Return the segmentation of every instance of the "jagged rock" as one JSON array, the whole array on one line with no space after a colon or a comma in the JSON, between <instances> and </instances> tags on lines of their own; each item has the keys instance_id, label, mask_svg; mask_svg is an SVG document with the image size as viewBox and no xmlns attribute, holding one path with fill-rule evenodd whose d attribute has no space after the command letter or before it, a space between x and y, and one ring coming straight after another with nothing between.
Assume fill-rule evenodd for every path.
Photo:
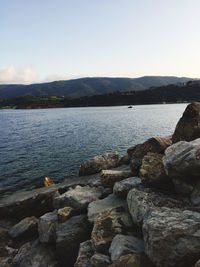
<instances>
[{"instance_id":1,"label":"jagged rock","mask_svg":"<svg viewBox=\"0 0 200 267\"><path fill-rule=\"evenodd\" d=\"M129 254L122 256L111 265L109 266L112 267L152 267L154 266L146 256L145 254L138 254L140 255L134 254Z\"/></svg>"},{"instance_id":2,"label":"jagged rock","mask_svg":"<svg viewBox=\"0 0 200 267\"><path fill-rule=\"evenodd\" d=\"M58 209L57 213L58 219L58 221L59 223L64 222L70 218L75 215L78 215L76 211L71 207L63 207L65 208Z\"/></svg>"},{"instance_id":3,"label":"jagged rock","mask_svg":"<svg viewBox=\"0 0 200 267\"><path fill-rule=\"evenodd\" d=\"M115 183L113 189L113 193L119 197L126 198L126 197L128 193L132 188L136 187L141 184L141 179L138 177L131 177L126 179L125 179L121 181Z\"/></svg>"},{"instance_id":4,"label":"jagged rock","mask_svg":"<svg viewBox=\"0 0 200 267\"><path fill-rule=\"evenodd\" d=\"M198 102L192 102L194 103L188 105L185 110L175 129L172 139L173 143L175 143L181 141L191 141L195 139L200 138L200 103Z\"/></svg>"},{"instance_id":5,"label":"jagged rock","mask_svg":"<svg viewBox=\"0 0 200 267\"><path fill-rule=\"evenodd\" d=\"M184 208L188 204L184 202L178 197L179 196L159 192L149 188L135 188L131 190L130 190L127 196L127 200L129 211L132 217L133 222L139 226L141 226L143 220L153 209L163 207L161 206L172 208L180 208L180 209Z\"/></svg>"},{"instance_id":6,"label":"jagged rock","mask_svg":"<svg viewBox=\"0 0 200 267\"><path fill-rule=\"evenodd\" d=\"M117 208L109 209L101 213L100 216L96 221L93 228L91 236L96 251L107 254L108 249L113 238L116 234L125 234L132 231L133 227L132 220L129 214L123 207L119 207Z\"/></svg>"},{"instance_id":7,"label":"jagged rock","mask_svg":"<svg viewBox=\"0 0 200 267\"><path fill-rule=\"evenodd\" d=\"M107 197L101 200L94 201L89 204L88 207L88 220L91 222L97 221L96 220L100 214L102 212L106 210L111 208L122 207L126 207L127 205L125 201L119 198L113 194L112 194Z\"/></svg>"},{"instance_id":8,"label":"jagged rock","mask_svg":"<svg viewBox=\"0 0 200 267\"><path fill-rule=\"evenodd\" d=\"M69 206L75 209L76 210L82 211L87 208L88 204L93 201L98 199L101 198L103 191L103 189L99 187L98 188L94 187L87 186L81 187L82 186L77 186L73 189L68 190L66 193L65 193L56 197L54 200L54 206L56 209L61 208L67 206Z\"/></svg>"},{"instance_id":9,"label":"jagged rock","mask_svg":"<svg viewBox=\"0 0 200 267\"><path fill-rule=\"evenodd\" d=\"M182 141L175 144L166 149L165 154L163 158L163 162L167 173L170 177L179 179L181 180L190 181L194 179L199 179L200 163L200 138L190 142Z\"/></svg>"},{"instance_id":10,"label":"jagged rock","mask_svg":"<svg viewBox=\"0 0 200 267\"><path fill-rule=\"evenodd\" d=\"M114 261L118 260L121 256L128 254L140 254L144 252L144 242L140 239L137 238L133 236L128 236L119 234L117 235L116 235L112 241L111 245L109 249L109 252L111 256L111 260Z\"/></svg>"},{"instance_id":11,"label":"jagged rock","mask_svg":"<svg viewBox=\"0 0 200 267\"><path fill-rule=\"evenodd\" d=\"M74 217L73 217L68 220L65 222L57 225L56 230L56 251L57 257L59 261L59 266L61 266L65 267L66 265L69 267L74 266L78 253L79 245L82 242L89 239L90 231L91 231L89 221L88 223L87 216L85 215L79 215Z\"/></svg>"},{"instance_id":12,"label":"jagged rock","mask_svg":"<svg viewBox=\"0 0 200 267\"><path fill-rule=\"evenodd\" d=\"M138 145L133 149L130 150L134 150L130 154L130 152L128 149L130 155L131 154L131 164L130 162L131 169L134 175L138 176L139 170L141 166L143 157L149 152L157 153L160 154L164 153L165 149L172 144L171 139L167 138L163 138L156 137L148 139L145 143Z\"/></svg>"},{"instance_id":13,"label":"jagged rock","mask_svg":"<svg viewBox=\"0 0 200 267\"><path fill-rule=\"evenodd\" d=\"M24 239L29 240L35 237L37 237L38 233L37 231L38 225L38 221L36 217L32 216L33 217L28 217L22 220L11 228L9 231L9 236L13 239L17 240L21 240Z\"/></svg>"},{"instance_id":14,"label":"jagged rock","mask_svg":"<svg viewBox=\"0 0 200 267\"><path fill-rule=\"evenodd\" d=\"M120 158L118 164L118 166L124 165L128 165L130 162L130 158L128 152L127 154Z\"/></svg>"},{"instance_id":15,"label":"jagged rock","mask_svg":"<svg viewBox=\"0 0 200 267\"><path fill-rule=\"evenodd\" d=\"M91 261L92 266L97 267L108 267L111 263L109 256L101 254L96 252L91 258L90 263Z\"/></svg>"},{"instance_id":16,"label":"jagged rock","mask_svg":"<svg viewBox=\"0 0 200 267\"><path fill-rule=\"evenodd\" d=\"M40 216L38 223L38 227L39 239L41 243L51 243L55 242L55 232L57 220L57 210L55 210L55 211L44 214L41 218Z\"/></svg>"},{"instance_id":17,"label":"jagged rock","mask_svg":"<svg viewBox=\"0 0 200 267\"><path fill-rule=\"evenodd\" d=\"M169 208L162 207L151 212L148 217L144 221L143 226L143 230L145 246L145 251L151 260L156 266L171 267L176 267L193 266L200 254L200 213L188 210L171 209Z\"/></svg>"},{"instance_id":18,"label":"jagged rock","mask_svg":"<svg viewBox=\"0 0 200 267\"><path fill-rule=\"evenodd\" d=\"M152 185L152 186L164 189L172 189L173 187L172 180L166 174L163 163L162 158L163 160L163 156L164 155L155 153L149 152L145 155L142 161L142 165L140 169L140 177L143 183L146 184Z\"/></svg>"},{"instance_id":19,"label":"jagged rock","mask_svg":"<svg viewBox=\"0 0 200 267\"><path fill-rule=\"evenodd\" d=\"M64 193L69 187L73 187L77 185L86 185L91 178L92 177L85 177L67 179L65 182L46 187L45 187L24 192L20 192L6 197L1 198L0 207L0 219L6 218L11 218L22 219L26 217L33 216L40 216L48 212L53 211L53 199L55 195L58 191Z\"/></svg>"},{"instance_id":20,"label":"jagged rock","mask_svg":"<svg viewBox=\"0 0 200 267\"><path fill-rule=\"evenodd\" d=\"M94 253L92 245L92 241L91 240L87 240L87 241L81 243L80 246L78 256L76 261L74 267L92 267L92 264L90 263L90 259L93 255Z\"/></svg>"},{"instance_id":21,"label":"jagged rock","mask_svg":"<svg viewBox=\"0 0 200 267\"><path fill-rule=\"evenodd\" d=\"M120 181L124 179L132 176L132 172L131 171L127 171L111 170L103 170L101 173L100 180L101 178L101 185L105 187L113 187L114 183Z\"/></svg>"},{"instance_id":22,"label":"jagged rock","mask_svg":"<svg viewBox=\"0 0 200 267\"><path fill-rule=\"evenodd\" d=\"M29 242L25 244L20 248L18 253L14 258L13 262L15 266L24 267L58 267L55 257L54 251L50 248L45 245L40 244L38 240L37 240L33 242Z\"/></svg>"},{"instance_id":23,"label":"jagged rock","mask_svg":"<svg viewBox=\"0 0 200 267\"><path fill-rule=\"evenodd\" d=\"M79 176L93 174L100 172L102 170L104 170L112 168L117 167L119 156L118 152L114 152L116 153L107 153L103 155L96 156L93 158L87 161L82 164L81 165L79 169Z\"/></svg>"}]
</instances>

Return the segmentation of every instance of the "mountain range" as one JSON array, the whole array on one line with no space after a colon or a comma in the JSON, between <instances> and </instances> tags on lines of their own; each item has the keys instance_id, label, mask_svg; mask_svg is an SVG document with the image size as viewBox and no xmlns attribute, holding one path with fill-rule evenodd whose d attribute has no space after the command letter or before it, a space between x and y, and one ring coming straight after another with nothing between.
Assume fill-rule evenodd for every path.
<instances>
[{"instance_id":1,"label":"mountain range","mask_svg":"<svg viewBox=\"0 0 200 267\"><path fill-rule=\"evenodd\" d=\"M83 78L68 80L57 81L46 83L40 83L27 85L17 84L4 84L0 85L0 98L4 99L23 96L63 96L73 98L84 96L90 96L102 94L107 94L112 93L118 91L122 92L131 91L139 91L147 89L153 87L161 86L165 86L171 84L183 84L194 79L185 77L163 76L145 76L138 78L106 78L108 77Z\"/></svg>"}]
</instances>

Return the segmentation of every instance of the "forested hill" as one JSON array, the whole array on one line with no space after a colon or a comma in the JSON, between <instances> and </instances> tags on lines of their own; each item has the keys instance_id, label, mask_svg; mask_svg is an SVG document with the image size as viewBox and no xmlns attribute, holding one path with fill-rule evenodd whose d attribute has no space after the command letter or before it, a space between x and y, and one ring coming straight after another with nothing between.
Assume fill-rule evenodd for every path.
<instances>
[{"instance_id":1,"label":"forested hill","mask_svg":"<svg viewBox=\"0 0 200 267\"><path fill-rule=\"evenodd\" d=\"M170 103L185 102L189 102L200 101L200 82L194 81L181 86L175 85L169 85L150 89L141 91L118 92L106 94L102 95L88 96L72 99L65 97L55 97L27 96L4 100L0 100L0 108L48 108L71 107L103 106L126 105L147 104Z\"/></svg>"},{"instance_id":2,"label":"forested hill","mask_svg":"<svg viewBox=\"0 0 200 267\"><path fill-rule=\"evenodd\" d=\"M58 96L73 97L89 96L103 94L112 93L118 91L122 92L129 91L139 91L147 89L153 86L162 86L170 84L184 83L192 79L191 78L181 77L181 78L170 76L146 76L138 78L85 78L77 79L62 81L58 81L47 83L43 83L27 85L0 85L0 99L3 99L29 95L30 96Z\"/></svg>"}]
</instances>

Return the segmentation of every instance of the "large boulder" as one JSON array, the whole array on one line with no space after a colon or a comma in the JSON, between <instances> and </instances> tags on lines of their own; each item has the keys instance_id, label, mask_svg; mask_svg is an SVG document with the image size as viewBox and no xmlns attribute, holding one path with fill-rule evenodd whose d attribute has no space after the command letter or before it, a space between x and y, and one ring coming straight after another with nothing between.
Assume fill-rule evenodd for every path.
<instances>
[{"instance_id":1,"label":"large boulder","mask_svg":"<svg viewBox=\"0 0 200 267\"><path fill-rule=\"evenodd\" d=\"M95 188L97 187L83 186L85 187L77 186L73 189L70 189L65 193L54 198L54 206L56 209L66 207L64 206L69 206L75 209L76 210L82 211L86 209L89 203L102 197L103 190L101 187Z\"/></svg>"},{"instance_id":2,"label":"large boulder","mask_svg":"<svg viewBox=\"0 0 200 267\"><path fill-rule=\"evenodd\" d=\"M89 239L90 231L91 233L91 228L86 215L80 215L73 217L66 221L66 222L58 224L56 228L56 254L59 261L59 266L66 266L66 265L70 267L74 266L74 264L78 255L79 245L82 242Z\"/></svg>"},{"instance_id":3,"label":"large boulder","mask_svg":"<svg viewBox=\"0 0 200 267\"><path fill-rule=\"evenodd\" d=\"M165 149L172 144L171 139L167 138L154 137L149 139L145 142L142 144L137 145L133 150L133 148L128 150L129 155L130 153L131 159L131 164L130 162L131 169L134 175L138 176L139 170L141 166L143 157L149 152L157 153L160 154L164 153Z\"/></svg>"},{"instance_id":4,"label":"large boulder","mask_svg":"<svg viewBox=\"0 0 200 267\"><path fill-rule=\"evenodd\" d=\"M86 175L94 174L99 172L102 170L104 170L117 167L119 156L118 152L114 152L116 153L107 153L103 155L96 156L80 165L79 172L79 176Z\"/></svg>"},{"instance_id":5,"label":"large boulder","mask_svg":"<svg viewBox=\"0 0 200 267\"><path fill-rule=\"evenodd\" d=\"M150 213L148 217L144 221L143 227L143 231L145 246L145 251L146 253L154 264L159 267L161 266L166 267L177 267L194 266L194 265L200 254L200 213L188 210L171 209L169 208L162 207L159 209L157 209Z\"/></svg>"},{"instance_id":6,"label":"large boulder","mask_svg":"<svg viewBox=\"0 0 200 267\"><path fill-rule=\"evenodd\" d=\"M200 138L190 142L182 141L174 144L165 151L165 156L163 157L163 161L166 172L172 179L175 189L177 193L187 197L190 197L193 204L198 205L200 204L200 181L199 177L200 167Z\"/></svg>"},{"instance_id":7,"label":"large boulder","mask_svg":"<svg viewBox=\"0 0 200 267\"><path fill-rule=\"evenodd\" d=\"M181 141L173 145L166 149L165 154L164 158L163 156L163 161L166 172L170 177L179 179L187 181L189 180L190 181L195 179L199 180L200 164L200 138L190 142L182 141Z\"/></svg>"},{"instance_id":8,"label":"large boulder","mask_svg":"<svg viewBox=\"0 0 200 267\"><path fill-rule=\"evenodd\" d=\"M61 183L50 186L23 192L16 193L6 197L1 198L0 205L0 219L8 218L21 219L32 216L41 216L48 212L53 211L53 201L54 197L58 192L63 193L68 190L69 187L73 187L77 185L86 185L91 178L87 176L86 177L74 178L68 179Z\"/></svg>"},{"instance_id":9,"label":"large boulder","mask_svg":"<svg viewBox=\"0 0 200 267\"><path fill-rule=\"evenodd\" d=\"M113 208L122 207L126 207L127 205L125 201L119 198L113 194L112 194L107 197L101 200L94 201L89 204L88 207L88 220L92 223L97 220L98 216L99 218L100 213L108 209Z\"/></svg>"},{"instance_id":10,"label":"large boulder","mask_svg":"<svg viewBox=\"0 0 200 267\"><path fill-rule=\"evenodd\" d=\"M150 261L145 254L128 254L123 256L122 256L111 265L109 266L112 267L154 267L154 266Z\"/></svg>"},{"instance_id":11,"label":"large boulder","mask_svg":"<svg viewBox=\"0 0 200 267\"><path fill-rule=\"evenodd\" d=\"M189 104L183 114L183 115L177 124L173 135L172 138L173 143L175 143L181 141L191 141L195 139L200 138L200 103L198 102L194 102L190 104Z\"/></svg>"},{"instance_id":12,"label":"large boulder","mask_svg":"<svg viewBox=\"0 0 200 267\"><path fill-rule=\"evenodd\" d=\"M119 207L117 208L109 209L101 213L100 217L97 219L94 225L91 236L96 251L107 254L108 249L113 238L116 234L125 234L129 232L133 231L133 226L131 217L123 207Z\"/></svg>"},{"instance_id":13,"label":"large boulder","mask_svg":"<svg viewBox=\"0 0 200 267\"><path fill-rule=\"evenodd\" d=\"M112 241L111 245L109 249L109 252L111 256L111 260L114 261L118 260L121 256L128 254L140 254L144 253L144 244L143 240L136 238L138 237L123 235L119 234L117 235L116 235Z\"/></svg>"},{"instance_id":14,"label":"large boulder","mask_svg":"<svg viewBox=\"0 0 200 267\"><path fill-rule=\"evenodd\" d=\"M132 172L130 171L124 170L126 171L114 170L103 170L100 177L101 179L101 185L104 187L113 187L114 183L120 181L124 179L132 176Z\"/></svg>"},{"instance_id":15,"label":"large boulder","mask_svg":"<svg viewBox=\"0 0 200 267\"><path fill-rule=\"evenodd\" d=\"M142 188L135 188L129 191L128 195L127 196L127 200L129 211L132 217L133 222L139 226L141 226L145 217L155 209L158 208L163 207L161 206L172 208L179 208L181 209L186 207L188 203L183 201L178 196L170 194L162 193L150 188L144 188L140 187Z\"/></svg>"},{"instance_id":16,"label":"large boulder","mask_svg":"<svg viewBox=\"0 0 200 267\"><path fill-rule=\"evenodd\" d=\"M33 239L31 238L37 237L38 233L37 228L38 230L38 221L36 217L32 216L33 217L29 217L25 218L15 225L9 230L9 235L12 239L17 240L21 240L23 239L27 241Z\"/></svg>"},{"instance_id":17,"label":"large boulder","mask_svg":"<svg viewBox=\"0 0 200 267\"><path fill-rule=\"evenodd\" d=\"M87 241L81 243L80 246L78 256L74 265L74 267L92 267L92 264L90 262L90 258L93 256L94 252L92 245L92 241L91 240L87 240Z\"/></svg>"},{"instance_id":18,"label":"large boulder","mask_svg":"<svg viewBox=\"0 0 200 267\"><path fill-rule=\"evenodd\" d=\"M130 190L134 188L139 186L141 183L141 179L138 177L132 177L125 179L121 181L115 183L113 189L113 193L119 197L124 198L126 198L127 195Z\"/></svg>"},{"instance_id":19,"label":"large boulder","mask_svg":"<svg viewBox=\"0 0 200 267\"><path fill-rule=\"evenodd\" d=\"M145 155L142 161L142 165L140 169L140 177L143 183L146 184L163 189L172 189L173 187L172 180L166 174L163 163L163 156L164 155L155 153L149 152Z\"/></svg>"},{"instance_id":20,"label":"large boulder","mask_svg":"<svg viewBox=\"0 0 200 267\"><path fill-rule=\"evenodd\" d=\"M55 241L55 233L56 225L58 217L57 214L57 210L55 210L55 211L47 213L40 217L38 223L38 227L39 239L41 243L54 243Z\"/></svg>"},{"instance_id":21,"label":"large boulder","mask_svg":"<svg viewBox=\"0 0 200 267\"><path fill-rule=\"evenodd\" d=\"M29 242L25 244L19 249L18 253L14 258L13 262L14 266L23 267L58 267L58 266L53 249L50 248L45 245L40 244L38 240L37 240L33 242Z\"/></svg>"}]
</instances>

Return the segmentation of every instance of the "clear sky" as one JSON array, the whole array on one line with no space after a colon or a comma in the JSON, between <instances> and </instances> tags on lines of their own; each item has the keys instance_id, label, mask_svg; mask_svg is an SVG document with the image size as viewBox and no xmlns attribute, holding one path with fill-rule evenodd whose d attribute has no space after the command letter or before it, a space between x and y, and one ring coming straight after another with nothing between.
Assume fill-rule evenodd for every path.
<instances>
[{"instance_id":1,"label":"clear sky","mask_svg":"<svg viewBox=\"0 0 200 267\"><path fill-rule=\"evenodd\" d=\"M171 75L175 76L200 77L200 0L79 0L0 0L0 83L29 83L39 81L47 81L88 76L137 77L147 75Z\"/></svg>"}]
</instances>

